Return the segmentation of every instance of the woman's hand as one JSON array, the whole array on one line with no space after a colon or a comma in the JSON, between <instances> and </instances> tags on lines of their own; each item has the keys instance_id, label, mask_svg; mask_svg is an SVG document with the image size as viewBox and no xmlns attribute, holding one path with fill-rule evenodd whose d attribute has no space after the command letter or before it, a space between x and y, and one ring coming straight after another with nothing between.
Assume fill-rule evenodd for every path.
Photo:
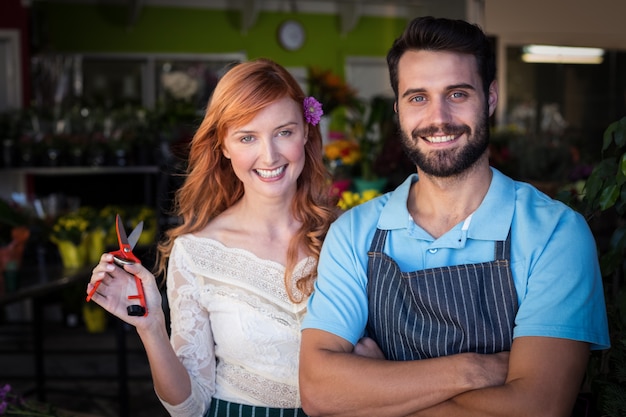
<instances>
[{"instance_id":1,"label":"woman's hand","mask_svg":"<svg viewBox=\"0 0 626 417\"><path fill-rule=\"evenodd\" d=\"M112 314L139 329L148 328L156 322L164 322L164 317L162 309L162 298L154 276L141 264L124 265L124 269L113 263L113 255L106 253L101 256L100 262L93 269L91 278L86 290L88 294L100 280L100 284L90 299ZM144 316L129 316L126 308L137 301L128 299L128 295L137 295L137 290L133 274L139 277L142 282L148 315Z\"/></svg>"}]
</instances>

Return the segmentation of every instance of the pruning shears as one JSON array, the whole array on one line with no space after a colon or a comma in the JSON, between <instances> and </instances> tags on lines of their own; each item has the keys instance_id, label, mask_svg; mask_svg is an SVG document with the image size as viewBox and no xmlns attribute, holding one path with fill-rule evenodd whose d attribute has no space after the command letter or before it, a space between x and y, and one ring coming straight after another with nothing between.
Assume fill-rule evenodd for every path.
<instances>
[{"instance_id":1,"label":"pruning shears","mask_svg":"<svg viewBox=\"0 0 626 417\"><path fill-rule=\"evenodd\" d=\"M143 221L140 222L128 236L126 233L125 228L119 213L116 217L116 229L119 247L116 251L110 252L113 256L114 263L123 268L124 265L140 263L142 262L134 255L132 251L136 244L143 229ZM143 288L140 278L135 275L134 277L137 294L128 295L128 300L138 300L140 305L132 304L127 307L128 316L147 316L147 310ZM97 281L85 300L89 301L102 281Z\"/></svg>"}]
</instances>

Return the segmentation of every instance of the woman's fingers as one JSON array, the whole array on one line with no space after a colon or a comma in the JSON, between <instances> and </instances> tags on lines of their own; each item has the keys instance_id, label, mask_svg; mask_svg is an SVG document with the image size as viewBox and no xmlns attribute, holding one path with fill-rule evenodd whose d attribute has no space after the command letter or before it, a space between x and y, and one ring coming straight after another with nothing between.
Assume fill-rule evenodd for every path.
<instances>
[{"instance_id":1,"label":"woman's fingers","mask_svg":"<svg viewBox=\"0 0 626 417\"><path fill-rule=\"evenodd\" d=\"M161 294L153 274L141 264L132 264L126 265L122 268L114 263L112 255L105 253L92 271L90 281L87 286L88 297L113 315L138 328L148 328L154 324L163 322L161 303L162 303ZM138 291L135 287L135 280L134 276L138 277L143 289L148 315L144 316L129 315L127 308L133 304L137 304L137 300L129 299L137 295Z\"/></svg>"},{"instance_id":2,"label":"woman's fingers","mask_svg":"<svg viewBox=\"0 0 626 417\"><path fill-rule=\"evenodd\" d=\"M149 311L156 307L160 308L161 304L161 295L155 279L154 275L141 264L133 264L129 265L125 265L124 268L128 273L133 274L139 278L142 284L146 303Z\"/></svg>"}]
</instances>

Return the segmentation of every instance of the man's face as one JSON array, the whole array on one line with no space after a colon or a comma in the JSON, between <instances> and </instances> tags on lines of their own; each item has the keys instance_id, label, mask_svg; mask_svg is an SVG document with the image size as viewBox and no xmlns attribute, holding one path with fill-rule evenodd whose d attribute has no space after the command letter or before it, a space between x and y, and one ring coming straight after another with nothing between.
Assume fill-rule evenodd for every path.
<instances>
[{"instance_id":1,"label":"man's face","mask_svg":"<svg viewBox=\"0 0 626 417\"><path fill-rule=\"evenodd\" d=\"M407 51L401 58L398 65L398 99L397 108L402 136L402 144L410 159L426 174L439 177L453 176L463 172L474 164L486 151L489 140L488 118L494 112L497 101L497 87L495 80L490 87L487 103L484 96L482 82L478 72L475 57L465 54L419 50L421 51Z\"/></svg>"}]
</instances>

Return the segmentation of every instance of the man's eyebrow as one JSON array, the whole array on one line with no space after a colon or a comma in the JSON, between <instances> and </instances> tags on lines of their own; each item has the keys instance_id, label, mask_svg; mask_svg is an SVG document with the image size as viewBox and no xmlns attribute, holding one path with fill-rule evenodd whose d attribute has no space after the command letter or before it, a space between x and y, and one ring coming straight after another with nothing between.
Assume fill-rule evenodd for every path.
<instances>
[{"instance_id":1,"label":"man's eyebrow","mask_svg":"<svg viewBox=\"0 0 626 417\"><path fill-rule=\"evenodd\" d=\"M448 90L459 89L465 89L474 90L475 92L476 88L471 84L465 83L460 83L462 84L451 85L447 87Z\"/></svg>"},{"instance_id":2,"label":"man's eyebrow","mask_svg":"<svg viewBox=\"0 0 626 417\"><path fill-rule=\"evenodd\" d=\"M461 84L456 84L447 86L446 89L447 91L451 90L460 89L464 89L469 90L476 91L476 89L472 84L464 83L459 83ZM403 98L410 95L418 93L424 93L428 91L424 88L413 88L405 91L402 95Z\"/></svg>"},{"instance_id":3,"label":"man's eyebrow","mask_svg":"<svg viewBox=\"0 0 626 417\"><path fill-rule=\"evenodd\" d=\"M409 89L405 91L402 95L403 98L409 95L411 95L417 93L422 93L426 92L426 89L422 88L412 88L414 89Z\"/></svg>"}]
</instances>

